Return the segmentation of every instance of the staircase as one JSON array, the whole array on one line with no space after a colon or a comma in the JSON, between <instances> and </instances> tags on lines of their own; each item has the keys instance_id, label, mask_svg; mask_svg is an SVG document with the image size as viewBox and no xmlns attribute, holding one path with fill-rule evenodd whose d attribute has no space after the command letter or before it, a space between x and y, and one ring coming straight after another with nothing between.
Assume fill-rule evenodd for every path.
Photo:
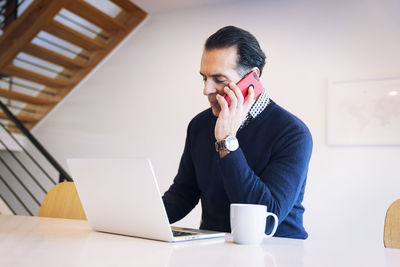
<instances>
[{"instance_id":1,"label":"staircase","mask_svg":"<svg viewBox=\"0 0 400 267\"><path fill-rule=\"evenodd\" d=\"M128 0L104 0L100 1L66 0L34 0L18 18L8 26L0 37L0 97L2 102L6 102L15 115L24 125L28 130L33 127L87 75L131 32L145 19L147 13ZM4 112L0 112L0 119L7 124L8 129L15 132L19 131ZM109 10L113 10L113 14L109 14Z\"/></svg>"}]
</instances>

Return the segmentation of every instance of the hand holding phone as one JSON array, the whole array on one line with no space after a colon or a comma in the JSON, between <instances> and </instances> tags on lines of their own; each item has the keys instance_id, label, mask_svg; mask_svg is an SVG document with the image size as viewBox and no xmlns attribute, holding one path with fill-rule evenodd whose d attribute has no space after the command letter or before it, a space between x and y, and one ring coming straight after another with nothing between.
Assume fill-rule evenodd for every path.
<instances>
[{"instance_id":1,"label":"hand holding phone","mask_svg":"<svg viewBox=\"0 0 400 267\"><path fill-rule=\"evenodd\" d=\"M258 76L256 72L252 71L249 73L238 82L237 85L241 91L244 97L244 102L247 100L248 96L248 90L250 86L252 86L254 90L254 99L255 99L262 93L263 89ZM224 97L228 104L228 107L230 104L230 100L229 96L225 94Z\"/></svg>"}]
</instances>

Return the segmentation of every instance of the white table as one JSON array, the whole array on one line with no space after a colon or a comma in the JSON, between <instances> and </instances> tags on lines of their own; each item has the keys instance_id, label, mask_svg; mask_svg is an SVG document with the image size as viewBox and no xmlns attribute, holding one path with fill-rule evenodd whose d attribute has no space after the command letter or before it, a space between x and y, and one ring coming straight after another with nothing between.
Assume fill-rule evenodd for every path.
<instances>
[{"instance_id":1,"label":"white table","mask_svg":"<svg viewBox=\"0 0 400 267\"><path fill-rule=\"evenodd\" d=\"M307 266L372 266L376 267L391 266L400 267L400 250L394 249L385 249L382 244L370 245L354 243L337 244L328 240L320 241L310 239L306 241L282 238L273 238L266 240L259 246L244 246L235 244L222 238L174 243L168 243L124 236L95 232L90 229L86 221L7 215L0 215L0 266L42 266L133 266L216 266L220 267L229 266L249 266L253 267L262 266L280 267Z\"/></svg>"}]
</instances>

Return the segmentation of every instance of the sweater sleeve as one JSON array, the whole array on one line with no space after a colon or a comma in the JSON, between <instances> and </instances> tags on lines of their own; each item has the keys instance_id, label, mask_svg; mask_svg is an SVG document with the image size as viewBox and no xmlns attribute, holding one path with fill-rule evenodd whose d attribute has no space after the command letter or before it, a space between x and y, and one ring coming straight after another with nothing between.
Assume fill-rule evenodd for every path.
<instances>
[{"instance_id":1,"label":"sweater sleeve","mask_svg":"<svg viewBox=\"0 0 400 267\"><path fill-rule=\"evenodd\" d=\"M162 198L164 203L169 220L171 224L178 221L184 217L196 206L199 201L200 195L200 191L197 185L196 177L192 160L190 150L189 134L190 130L191 124L189 124L185 145L184 151L182 155L177 175L174 179L173 183L170 187L164 194Z\"/></svg>"},{"instance_id":2,"label":"sweater sleeve","mask_svg":"<svg viewBox=\"0 0 400 267\"><path fill-rule=\"evenodd\" d=\"M243 152L240 148L219 160L225 190L229 198L231 203L237 203L260 204L267 206L268 211L275 213L278 217L280 223L284 220L294 205L299 196L302 187L305 181L312 149L312 140L311 135L308 130L301 129L286 135L280 143L259 176L257 176L249 166Z\"/></svg>"}]
</instances>

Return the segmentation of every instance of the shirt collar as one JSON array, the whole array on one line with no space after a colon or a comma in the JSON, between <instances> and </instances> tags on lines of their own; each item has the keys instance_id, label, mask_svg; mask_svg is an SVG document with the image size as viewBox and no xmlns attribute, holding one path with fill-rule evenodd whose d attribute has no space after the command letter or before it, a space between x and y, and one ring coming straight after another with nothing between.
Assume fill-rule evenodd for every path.
<instances>
[{"instance_id":1,"label":"shirt collar","mask_svg":"<svg viewBox=\"0 0 400 267\"><path fill-rule=\"evenodd\" d=\"M253 104L248 113L248 115L252 117L253 119L257 117L266 107L269 104L270 100L267 94L265 89L264 89L254 104Z\"/></svg>"},{"instance_id":2,"label":"shirt collar","mask_svg":"<svg viewBox=\"0 0 400 267\"><path fill-rule=\"evenodd\" d=\"M256 118L259 114L263 112L270 102L270 100L267 94L265 89L264 89L256 101L252 106L248 112L239 129L239 131L243 128L252 120Z\"/></svg>"}]
</instances>

